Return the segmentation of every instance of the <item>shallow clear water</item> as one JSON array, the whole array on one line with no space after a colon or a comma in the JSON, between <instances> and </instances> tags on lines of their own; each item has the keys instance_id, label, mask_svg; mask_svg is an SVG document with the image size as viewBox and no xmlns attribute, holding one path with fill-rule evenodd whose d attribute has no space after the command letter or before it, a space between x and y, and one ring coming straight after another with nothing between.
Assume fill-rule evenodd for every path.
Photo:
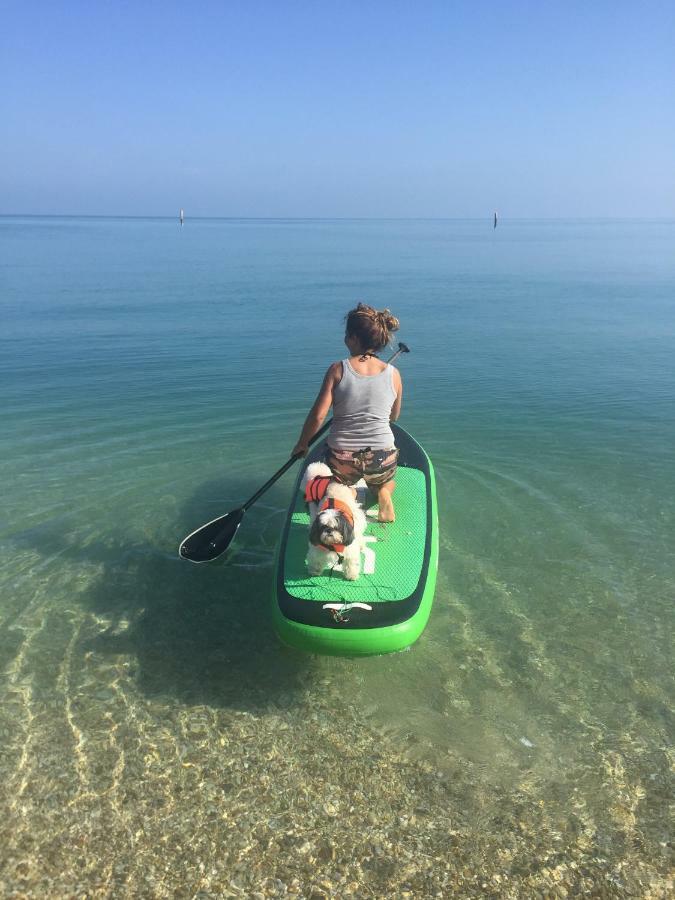
<instances>
[{"instance_id":1,"label":"shallow clear water","mask_svg":"<svg viewBox=\"0 0 675 900\"><path fill-rule=\"evenodd\" d=\"M240 896L247 892L379 896L408 888L416 897L454 890L468 895L520 896L548 888L666 896L671 849L667 812L672 764L672 644L675 583L675 221L502 221L496 231L480 221L188 220L39 218L0 218L3 509L0 614L1 711L4 889L69 894L78 884L95 893ZM401 423L425 446L437 470L441 531L439 582L430 623L421 640L406 654L358 661L306 657L278 646L269 621L273 556L293 477L281 481L249 512L227 562L193 567L176 558L177 542L198 525L240 504L287 459L328 362L342 356L342 316L358 299L394 310L412 353L400 361L406 389Z\"/></svg>"}]
</instances>

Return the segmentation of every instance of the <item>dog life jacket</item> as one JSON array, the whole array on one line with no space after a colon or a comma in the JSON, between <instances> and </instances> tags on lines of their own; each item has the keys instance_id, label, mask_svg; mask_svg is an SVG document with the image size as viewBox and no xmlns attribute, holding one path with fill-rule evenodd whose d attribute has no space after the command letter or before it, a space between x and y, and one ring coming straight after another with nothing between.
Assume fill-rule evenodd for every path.
<instances>
[{"instance_id":1,"label":"dog life jacket","mask_svg":"<svg viewBox=\"0 0 675 900\"><path fill-rule=\"evenodd\" d=\"M354 522L352 511L348 505L339 499L327 498L321 505L319 512L329 509L336 509L341 511L353 528ZM326 545L322 543L316 545L327 552L335 552L340 555L344 553L345 548L345 544Z\"/></svg>"},{"instance_id":2,"label":"dog life jacket","mask_svg":"<svg viewBox=\"0 0 675 900\"><path fill-rule=\"evenodd\" d=\"M332 480L331 476L316 476L307 482L305 490L305 502L320 502L325 496L328 486Z\"/></svg>"}]
</instances>

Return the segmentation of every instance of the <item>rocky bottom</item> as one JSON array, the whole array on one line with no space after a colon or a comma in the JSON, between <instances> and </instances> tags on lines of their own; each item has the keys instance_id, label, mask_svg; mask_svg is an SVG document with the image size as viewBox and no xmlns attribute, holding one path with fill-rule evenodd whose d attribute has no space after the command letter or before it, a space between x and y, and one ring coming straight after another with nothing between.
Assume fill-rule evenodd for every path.
<instances>
[{"instance_id":1,"label":"rocky bottom","mask_svg":"<svg viewBox=\"0 0 675 900\"><path fill-rule=\"evenodd\" d=\"M490 784L482 767L446 757L441 769L416 748L414 735L394 740L372 719L349 708L334 678L322 678L312 687L265 702L266 686L259 684L258 711L174 702L139 692L133 664L121 657L116 661L102 660L74 632L54 683L13 679L3 709L3 783L11 789L4 799L0 840L4 861L0 889L3 897L305 897L574 897L667 897L674 888L669 873L672 847L659 830L668 819L654 798L642 821L630 810L631 796L600 821L590 815L581 794L561 796L558 785L523 775L519 784L500 789ZM77 687L69 682L71 657L79 647L82 655ZM618 755L606 778L620 778Z\"/></svg>"}]
</instances>

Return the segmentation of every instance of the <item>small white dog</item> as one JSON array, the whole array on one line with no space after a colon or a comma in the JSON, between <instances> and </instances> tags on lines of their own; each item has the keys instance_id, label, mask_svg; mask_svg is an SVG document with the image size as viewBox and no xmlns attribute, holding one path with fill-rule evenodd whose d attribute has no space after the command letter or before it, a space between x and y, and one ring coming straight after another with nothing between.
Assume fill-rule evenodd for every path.
<instances>
[{"instance_id":1,"label":"small white dog","mask_svg":"<svg viewBox=\"0 0 675 900\"><path fill-rule=\"evenodd\" d=\"M315 479L326 479L322 486L326 492L320 491L321 499L309 499L310 528L307 561L309 574L316 577L327 567L332 568L341 560L344 579L355 580L359 577L361 568L361 554L366 523L365 514L356 501L352 488L331 480L331 470L325 463L317 462L308 466L302 481L303 490L307 496L307 485ZM317 497L317 491L313 491L312 496Z\"/></svg>"}]
</instances>

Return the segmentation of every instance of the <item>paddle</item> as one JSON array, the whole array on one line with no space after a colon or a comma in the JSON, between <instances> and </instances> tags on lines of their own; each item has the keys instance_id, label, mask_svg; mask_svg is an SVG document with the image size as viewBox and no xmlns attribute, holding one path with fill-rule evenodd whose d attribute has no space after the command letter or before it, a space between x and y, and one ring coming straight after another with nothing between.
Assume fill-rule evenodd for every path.
<instances>
[{"instance_id":1,"label":"paddle","mask_svg":"<svg viewBox=\"0 0 675 900\"><path fill-rule=\"evenodd\" d=\"M240 507L203 525L185 538L179 546L179 557L197 563L212 561L221 555L231 544L243 519L246 512L298 459L302 458L302 454L295 454L248 500ZM328 420L309 441L310 446L326 433L332 420ZM399 354L410 352L406 344L398 342L398 349L386 362L391 363Z\"/></svg>"}]
</instances>

